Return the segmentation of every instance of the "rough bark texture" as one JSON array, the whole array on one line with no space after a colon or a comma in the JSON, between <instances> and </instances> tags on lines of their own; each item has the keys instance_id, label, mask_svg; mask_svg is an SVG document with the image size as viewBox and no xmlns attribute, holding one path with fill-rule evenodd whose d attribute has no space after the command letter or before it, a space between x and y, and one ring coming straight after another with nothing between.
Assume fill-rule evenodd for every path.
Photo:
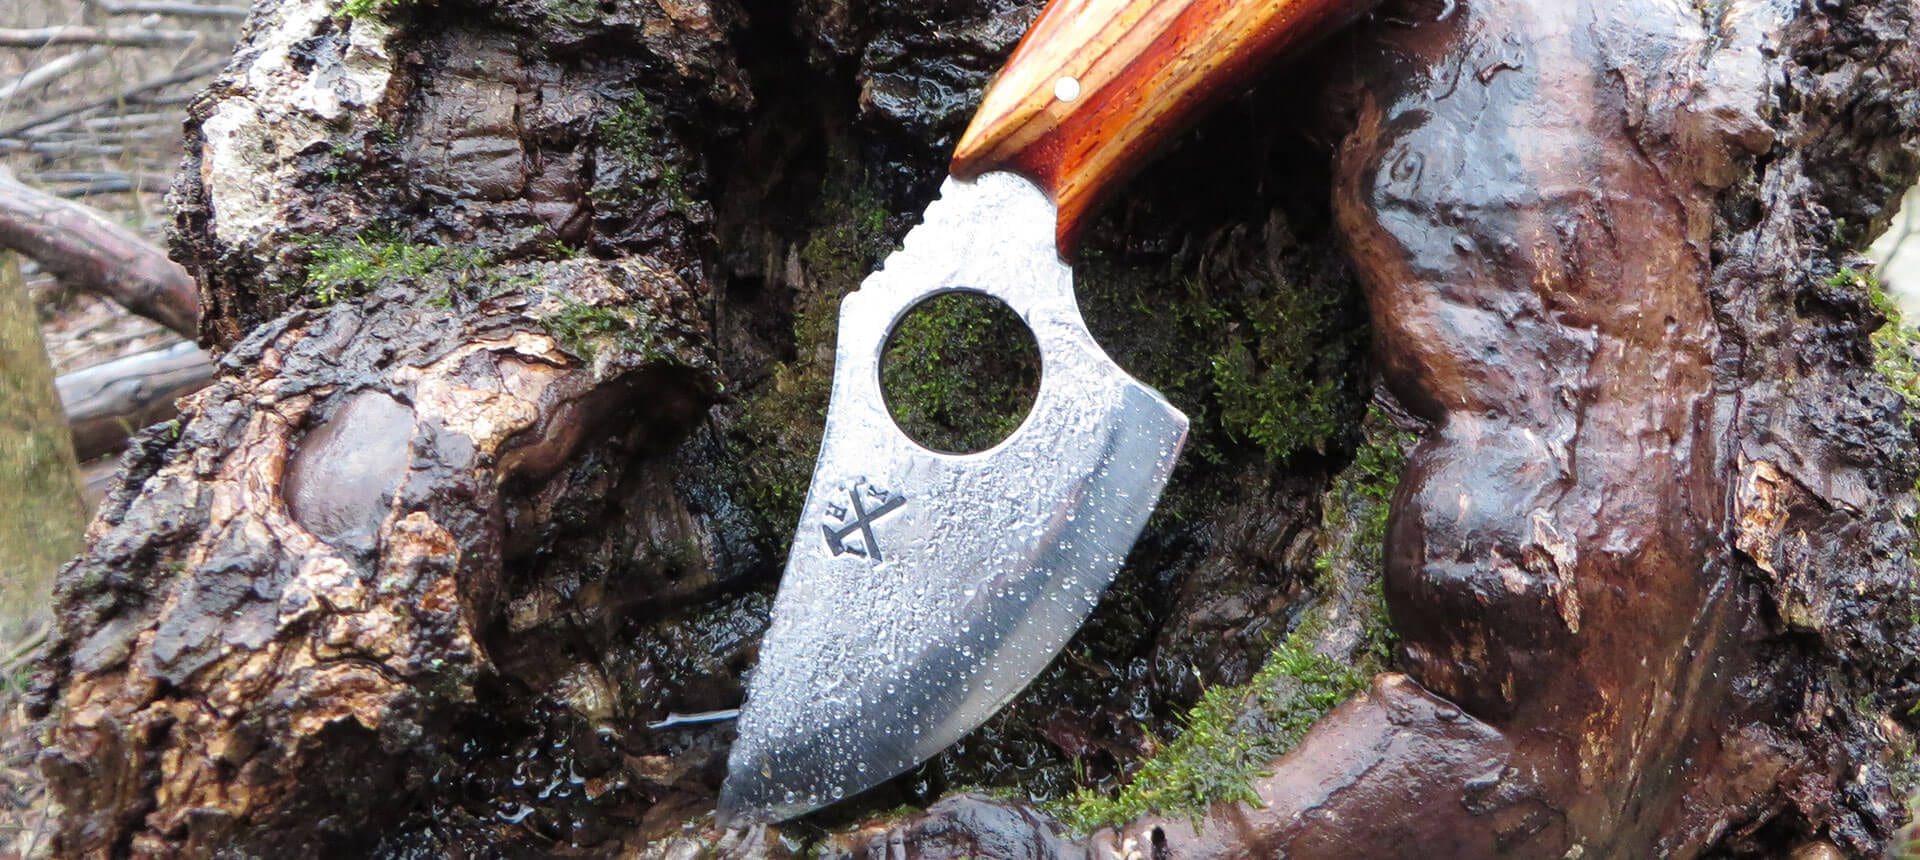
<instances>
[{"instance_id":1,"label":"rough bark texture","mask_svg":"<svg viewBox=\"0 0 1920 860\"><path fill-rule=\"evenodd\" d=\"M1819 203L1843 203L1871 224L1914 168L1912 7L1895 3L1809 11L1794 4L1742 3L1707 11L1640 3L1558 4L1481 0L1422 25L1376 29L1360 63L1353 129L1338 153L1334 206L1368 294L1383 373L1402 402L1432 425L1402 481L1388 536L1387 591L1406 672L1337 712L1260 789L1271 805L1256 815L1228 811L1197 840L1166 836L1174 857L1267 850L1393 855L1451 845L1454 855L1694 855L1769 820L1807 826L1859 853L1885 845L1900 800L1887 781L1895 751L1878 723L1913 642L1914 574L1907 543L1913 442L1898 394L1868 368L1863 294L1836 308L1813 302L1843 258ZM1405 795L1442 799L1404 816L1377 813Z\"/></svg>"},{"instance_id":2,"label":"rough bark texture","mask_svg":"<svg viewBox=\"0 0 1920 860\"><path fill-rule=\"evenodd\" d=\"M1090 229L1079 277L1086 312L1108 350L1197 419L1192 451L1119 583L1069 651L1019 702L948 755L846 807L781 829L715 834L707 819L729 728L647 723L737 703L818 436L834 304L913 220L973 99L1035 9L1022 2L592 5L486 0L349 16L323 0L265 0L227 74L194 109L176 252L203 282L221 376L169 426L141 437L59 597L60 633L37 681L63 852L481 854L882 851L938 856L1449 854L1776 853L1815 838L1870 852L1900 817L1889 776L1914 694L1913 439L1900 395L1873 371L1868 336L1881 321L1847 255L1915 173L1916 71L1911 4L1736 2L1705 11L1637 0L1578 5L1514 0L1392 5L1195 130ZM1355 455L1367 395L1362 296L1385 383L1426 430L1391 509L1384 594L1401 637L1396 666L1326 717L1251 785L1261 803L1218 802L1196 827L1176 812L1077 840L1032 807L962 795L905 820L863 820L973 784L1049 799L1134 779L1206 687L1273 680L1270 652L1356 660L1372 652L1367 565L1346 562L1328 483ZM1238 726L1279 738L1300 715L1252 708Z\"/></svg>"}]
</instances>

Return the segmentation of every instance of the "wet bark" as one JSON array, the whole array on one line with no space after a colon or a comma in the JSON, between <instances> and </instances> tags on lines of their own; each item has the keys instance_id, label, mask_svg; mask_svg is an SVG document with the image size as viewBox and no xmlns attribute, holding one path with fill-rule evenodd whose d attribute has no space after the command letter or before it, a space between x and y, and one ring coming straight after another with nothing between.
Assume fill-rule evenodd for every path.
<instances>
[{"instance_id":1,"label":"wet bark","mask_svg":"<svg viewBox=\"0 0 1920 860\"><path fill-rule=\"evenodd\" d=\"M1259 803L1218 805L1202 822L1154 817L1093 840L1094 847L1153 856L1663 856L1841 846L1849 854L1879 854L1902 815L1894 779L1908 766L1906 732L1892 721L1905 706L1914 595L1910 523L1913 438L1900 394L1870 370L1865 335L1882 322L1855 281L1845 218L1878 224L1914 165L1912 7L1860 3L1819 12L1760 2L1699 11L1646 4L1476 3L1395 5L1360 35L1352 82L1334 85L1352 128L1335 154L1334 209L1369 301L1382 374L1401 402L1430 424L1396 496L1387 543L1386 587L1403 668L1335 711L1255 786ZM891 838L951 857L985 846L950 837L981 812L963 803L893 831Z\"/></svg>"},{"instance_id":2,"label":"wet bark","mask_svg":"<svg viewBox=\"0 0 1920 860\"><path fill-rule=\"evenodd\" d=\"M1911 519L1915 443L1900 395L1873 371L1868 335L1882 322L1860 282L1836 275L1914 174L1920 68L1910 4L1733 3L1702 12L1649 1L1394 3L1201 125L1090 229L1079 278L1085 310L1109 351L1196 417L1195 447L1114 591L1068 652L1017 704L950 754L843 809L778 829L721 835L708 819L729 728L648 724L737 703L817 437L832 307L911 222L979 90L1035 4L755 3L599 8L515 0L430 5L352 17L323 0L266 0L226 74L193 109L175 252L201 282L220 376L170 424L137 437L80 560L60 581L58 635L35 683L62 854L365 851L388 855L899 850L924 856L1517 854L1777 853L1816 839L1871 852L1901 817L1889 777L1915 695ZM1247 682L1280 635L1309 630L1323 655L1359 654L1366 569L1328 560L1323 495L1353 454L1368 395L1362 301L1381 379L1424 431L1391 509L1384 592L1400 642L1394 668L1331 713L1252 785L1260 798L1074 838L1036 809L962 795L905 820L868 818L972 783L1050 796L1123 782L1208 686Z\"/></svg>"}]
</instances>

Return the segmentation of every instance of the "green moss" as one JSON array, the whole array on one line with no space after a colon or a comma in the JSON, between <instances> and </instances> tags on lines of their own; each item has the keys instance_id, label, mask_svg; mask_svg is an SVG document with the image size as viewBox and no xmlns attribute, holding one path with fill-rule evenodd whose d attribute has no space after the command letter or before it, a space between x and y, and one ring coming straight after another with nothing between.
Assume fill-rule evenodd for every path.
<instances>
[{"instance_id":1,"label":"green moss","mask_svg":"<svg viewBox=\"0 0 1920 860\"><path fill-rule=\"evenodd\" d=\"M1387 509L1415 437L1395 427L1375 408L1363 424L1363 438L1351 464L1337 476L1324 501L1323 551L1317 559L1322 603L1306 611L1304 621L1283 639L1254 678L1244 686L1211 688L1183 718L1180 735L1139 768L1125 787L1111 795L1084 788L1052 810L1069 826L1082 832L1127 822L1150 813L1200 816L1213 802L1257 802L1250 785L1274 759L1291 750L1322 715L1364 688L1370 677L1388 666L1395 639L1386 613L1380 573ZM1316 651L1334 607L1344 607L1341 614L1364 619L1363 641L1351 663ZM1337 593L1355 582L1364 583L1354 595Z\"/></svg>"},{"instance_id":2,"label":"green moss","mask_svg":"<svg viewBox=\"0 0 1920 860\"><path fill-rule=\"evenodd\" d=\"M831 383L830 353L837 331L837 312L841 298L854 290L894 246L888 223L889 212L849 158L841 157L834 161L841 169L823 181L815 223L799 254L806 277L803 287L795 297L793 324L795 359L775 365L769 378L744 399L724 441L733 471L728 480L733 493L749 513L759 543L774 552L790 538L809 485L814 456L818 452Z\"/></svg>"},{"instance_id":3,"label":"green moss","mask_svg":"<svg viewBox=\"0 0 1920 860\"><path fill-rule=\"evenodd\" d=\"M837 315L840 299L857 288L895 246L888 228L889 212L877 194L863 180L847 177L830 177L823 188L820 221L802 247L800 256L807 276L807 289L796 299L794 323L795 346L804 360L818 348L833 343L837 328Z\"/></svg>"},{"instance_id":4,"label":"green moss","mask_svg":"<svg viewBox=\"0 0 1920 860\"><path fill-rule=\"evenodd\" d=\"M1277 280L1255 298L1240 301L1238 317L1244 317L1242 337L1226 339L1207 357L1221 426L1229 437L1252 443L1273 460L1282 460L1303 450L1326 453L1354 419L1354 393L1348 374L1324 360L1329 352L1347 352L1358 344L1351 332L1331 331L1343 296ZM1340 342L1328 344L1329 336Z\"/></svg>"},{"instance_id":5,"label":"green moss","mask_svg":"<svg viewBox=\"0 0 1920 860\"><path fill-rule=\"evenodd\" d=\"M595 20L599 12L598 6L595 0L552 0L547 5L547 10L553 15L571 23L589 23Z\"/></svg>"},{"instance_id":6,"label":"green moss","mask_svg":"<svg viewBox=\"0 0 1920 860\"><path fill-rule=\"evenodd\" d=\"M415 0L346 0L341 5L339 14L350 19L373 18L384 18L397 11L410 7Z\"/></svg>"},{"instance_id":7,"label":"green moss","mask_svg":"<svg viewBox=\"0 0 1920 860\"><path fill-rule=\"evenodd\" d=\"M1896 300L1886 291L1874 272L1870 270L1844 269L1828 278L1825 283L1829 288L1863 291L1886 322L1871 335L1876 367L1894 389L1906 399L1908 423L1920 420L1920 359L1920 330L1905 322Z\"/></svg>"},{"instance_id":8,"label":"green moss","mask_svg":"<svg viewBox=\"0 0 1920 860\"><path fill-rule=\"evenodd\" d=\"M1334 454L1344 449L1364 407L1366 324L1355 297L1338 283L1297 283L1275 266L1264 264L1230 276L1189 277L1169 289L1164 276L1120 265L1098 253L1088 253L1076 268L1077 286L1096 338L1123 367L1166 394L1193 421L1188 451L1200 461L1221 465L1245 448L1270 461L1283 461L1303 453Z\"/></svg>"},{"instance_id":9,"label":"green moss","mask_svg":"<svg viewBox=\"0 0 1920 860\"><path fill-rule=\"evenodd\" d=\"M481 283L497 283L489 255L483 251L405 242L389 231L375 230L349 239L318 241L310 245L310 257L305 273L303 288L320 306L363 295L391 286L422 282L429 278L446 282L436 295L444 297L446 289Z\"/></svg>"},{"instance_id":10,"label":"green moss","mask_svg":"<svg viewBox=\"0 0 1920 860\"><path fill-rule=\"evenodd\" d=\"M645 312L630 308L615 308L592 305L568 299L563 301L559 310L542 318L541 323L563 349L589 362L595 359L602 348L610 348L622 353L659 358L667 355L661 347L656 323Z\"/></svg>"},{"instance_id":11,"label":"green moss","mask_svg":"<svg viewBox=\"0 0 1920 860\"><path fill-rule=\"evenodd\" d=\"M632 202L648 194L645 184L650 182L673 207L683 213L691 213L697 205L688 190L688 183L682 170L664 154L661 139L665 130L662 120L644 95L637 93L602 120L598 127L598 137L604 152L620 160L643 181L640 185L599 192L602 202L615 205Z\"/></svg>"},{"instance_id":12,"label":"green moss","mask_svg":"<svg viewBox=\"0 0 1920 860\"><path fill-rule=\"evenodd\" d=\"M364 170L364 166L358 162L348 161L341 158L329 164L323 174L326 182L330 185L340 186L349 185L359 180Z\"/></svg>"},{"instance_id":13,"label":"green moss","mask_svg":"<svg viewBox=\"0 0 1920 860\"><path fill-rule=\"evenodd\" d=\"M1339 509L1355 518L1359 525L1357 543L1363 555L1355 560L1377 569L1381 561L1390 503L1406 464L1406 453L1417 441L1417 434L1397 429L1379 408L1370 409L1362 428L1363 435L1351 466L1337 477L1331 494L1340 508L1329 505L1328 518L1340 517ZM1322 525L1328 531L1338 531L1340 526L1337 520L1330 519Z\"/></svg>"},{"instance_id":14,"label":"green moss","mask_svg":"<svg viewBox=\"0 0 1920 860\"><path fill-rule=\"evenodd\" d=\"M882 361L882 386L890 412L907 435L926 446L943 451L966 452L984 450L1010 435L1024 418L1037 392L1040 368L1037 346L1019 318L1004 304L978 294L954 293L937 296L915 307L893 332Z\"/></svg>"},{"instance_id":15,"label":"green moss","mask_svg":"<svg viewBox=\"0 0 1920 860\"><path fill-rule=\"evenodd\" d=\"M1150 813L1199 816L1215 802L1258 802L1250 783L1264 773L1271 761L1294 747L1319 717L1364 687L1373 667L1344 665L1312 650L1320 628L1317 614L1288 636L1249 683L1243 686L1210 688L1182 720L1181 734L1141 767L1118 795L1106 796L1083 790L1054 810L1068 827L1081 832L1119 825Z\"/></svg>"}]
</instances>

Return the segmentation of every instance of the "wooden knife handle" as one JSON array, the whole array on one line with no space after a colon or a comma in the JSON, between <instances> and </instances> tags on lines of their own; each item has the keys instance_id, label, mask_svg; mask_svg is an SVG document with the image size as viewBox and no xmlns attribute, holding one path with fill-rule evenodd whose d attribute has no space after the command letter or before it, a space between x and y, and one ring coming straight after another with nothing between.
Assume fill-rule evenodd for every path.
<instances>
[{"instance_id":1,"label":"wooden knife handle","mask_svg":"<svg viewBox=\"0 0 1920 860\"><path fill-rule=\"evenodd\" d=\"M1052 0L1039 16L983 98L982 104L956 149L950 172L966 179L995 170L1012 170L1034 181L1052 196L1058 208L1058 249L1066 255L1082 223L1102 195L1130 175L1162 141L1281 52L1341 24L1372 4L1367 0Z\"/></svg>"}]
</instances>

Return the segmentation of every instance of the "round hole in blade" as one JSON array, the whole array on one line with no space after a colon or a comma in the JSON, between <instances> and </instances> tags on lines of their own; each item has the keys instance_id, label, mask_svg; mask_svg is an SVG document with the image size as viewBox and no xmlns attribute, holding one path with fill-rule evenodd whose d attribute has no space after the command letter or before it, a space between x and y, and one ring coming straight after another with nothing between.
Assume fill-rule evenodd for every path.
<instances>
[{"instance_id":1,"label":"round hole in blade","mask_svg":"<svg viewBox=\"0 0 1920 860\"><path fill-rule=\"evenodd\" d=\"M979 292L959 291L932 296L911 308L891 332L881 362L881 387L889 412L904 433L923 447L949 453L972 453L993 447L1014 432L1029 411L1038 392L1041 364L1037 342L1023 321L1005 303Z\"/></svg>"}]
</instances>

